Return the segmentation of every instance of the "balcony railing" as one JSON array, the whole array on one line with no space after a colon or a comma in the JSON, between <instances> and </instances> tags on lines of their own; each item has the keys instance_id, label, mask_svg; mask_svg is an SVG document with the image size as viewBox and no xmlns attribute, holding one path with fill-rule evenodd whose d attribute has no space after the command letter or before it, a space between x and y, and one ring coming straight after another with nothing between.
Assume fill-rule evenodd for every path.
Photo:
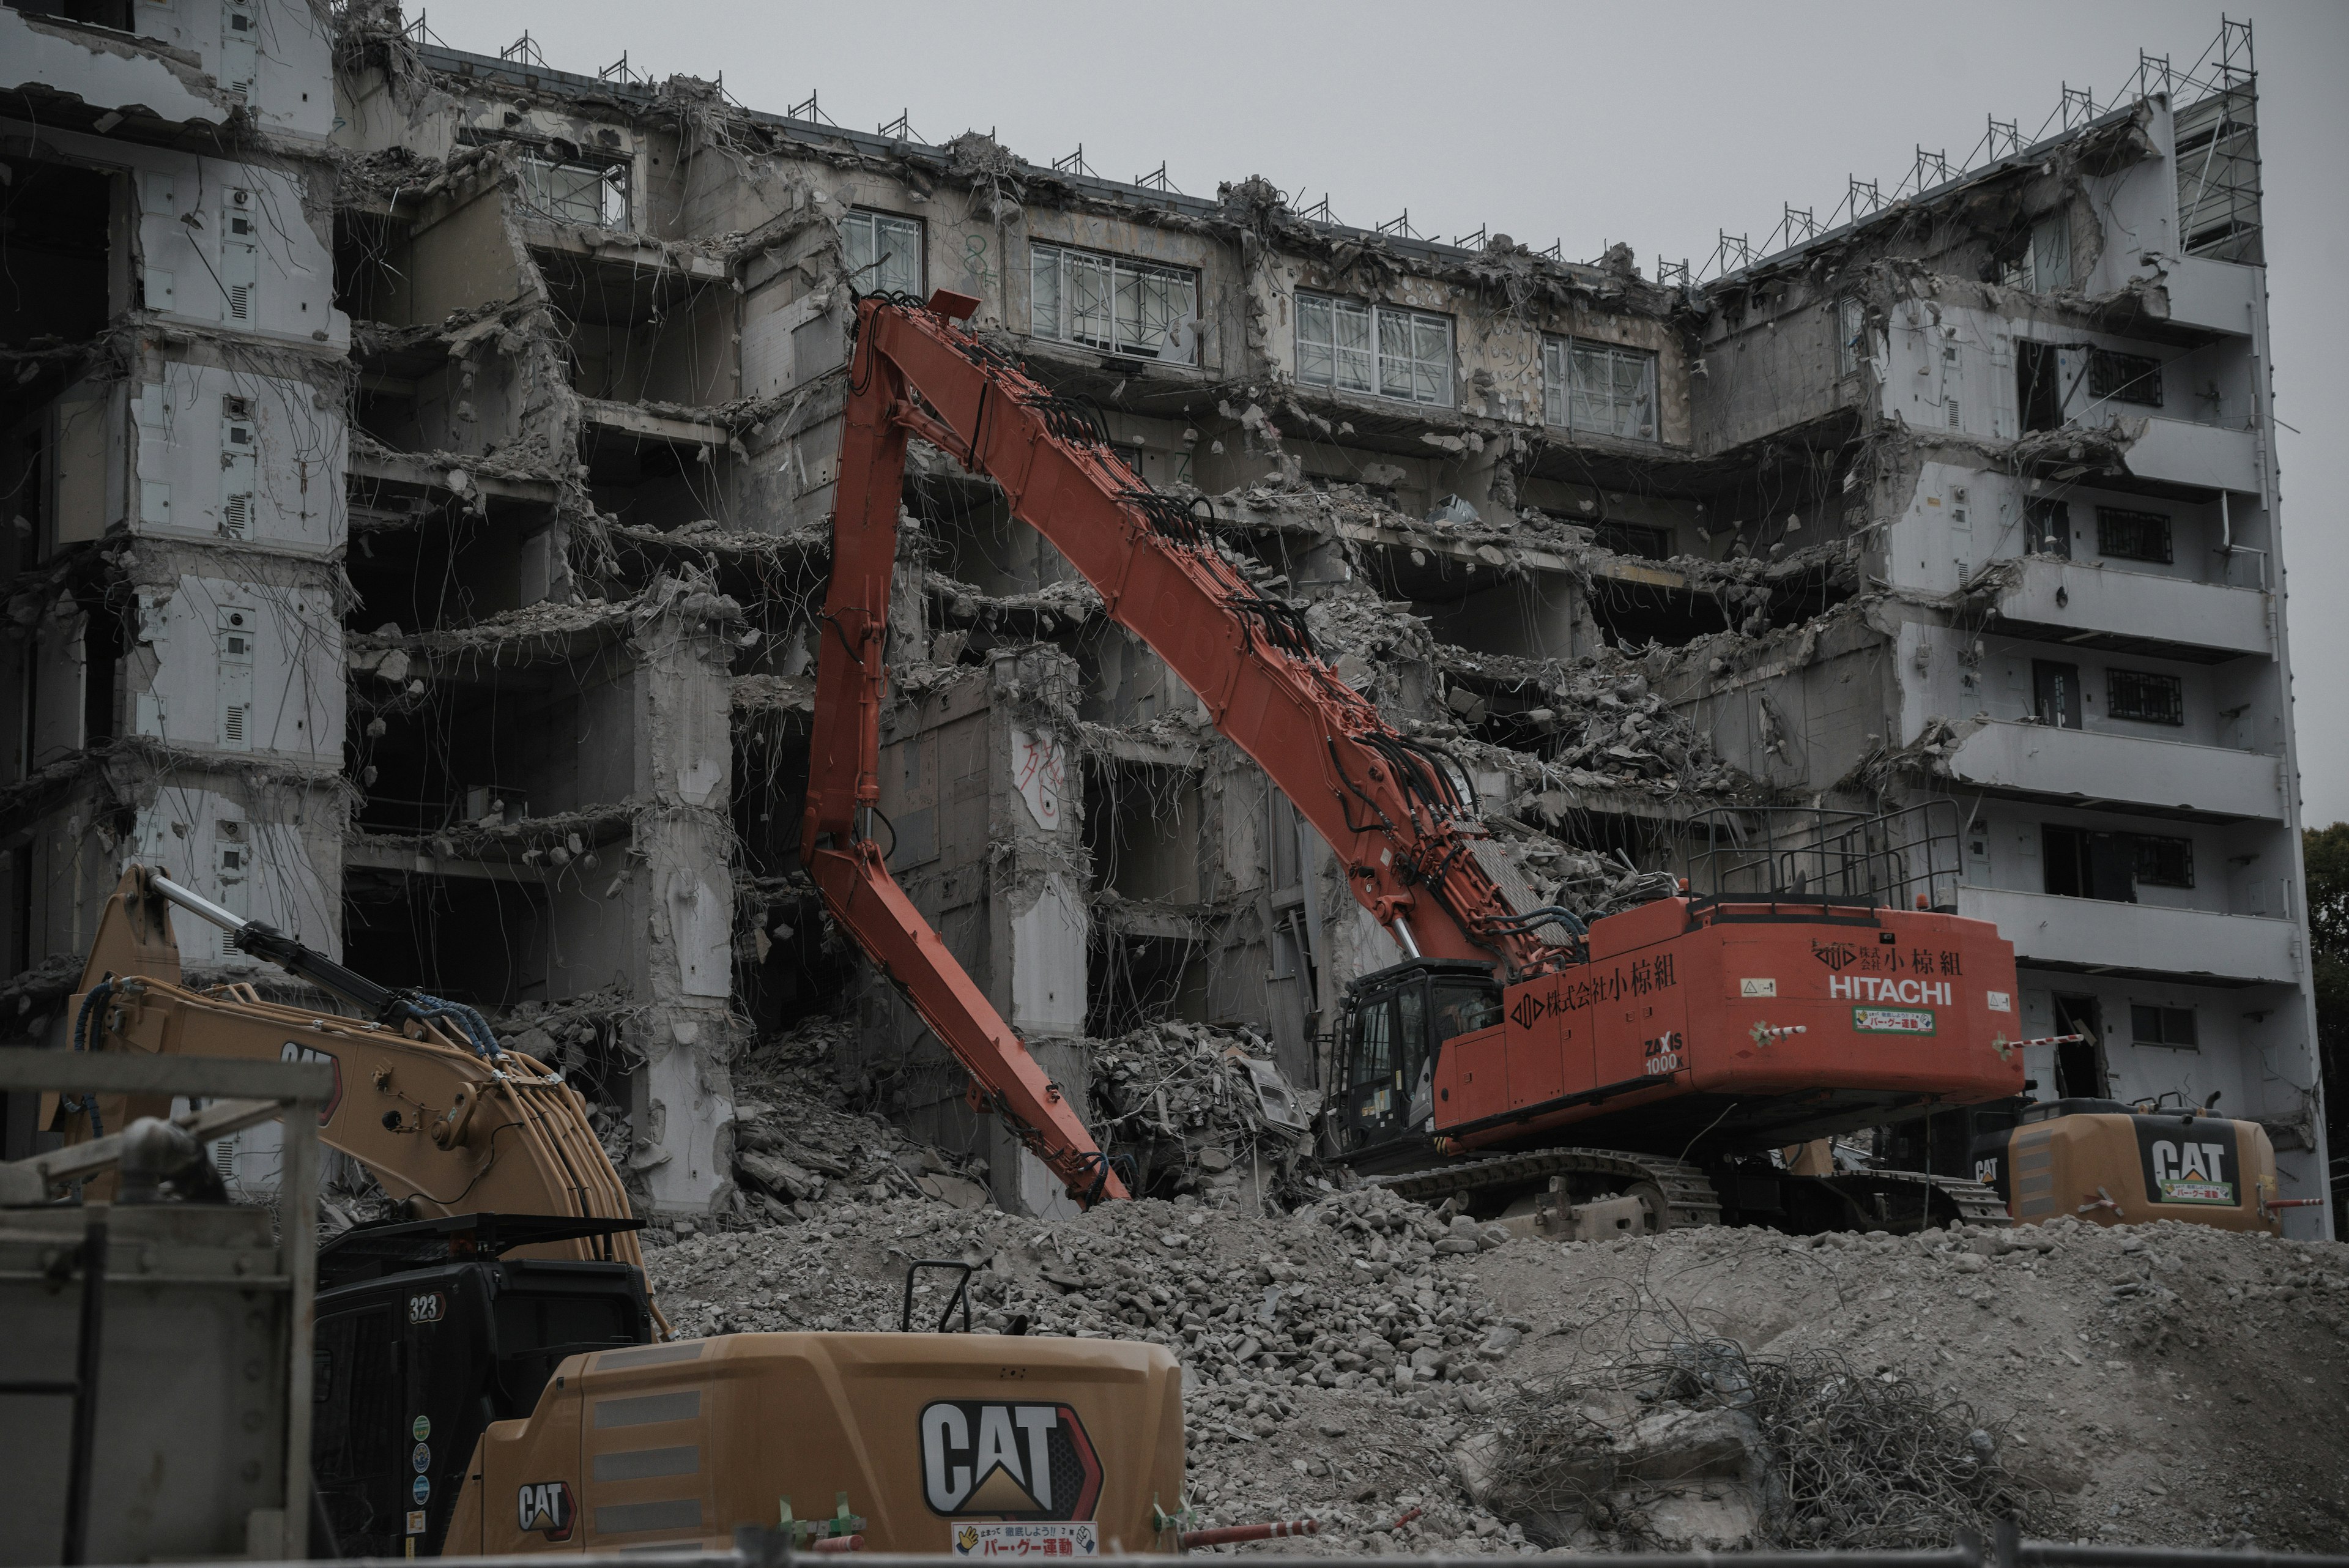
<instances>
[{"instance_id":1,"label":"balcony railing","mask_svg":"<svg viewBox=\"0 0 2349 1568\"><path fill-rule=\"evenodd\" d=\"M1957 802L1935 798L1896 812L1873 815L1815 808L1782 807L1714 810L1689 819L1681 843L1680 869L1699 906L1719 902L1953 908L1960 872Z\"/></svg>"}]
</instances>

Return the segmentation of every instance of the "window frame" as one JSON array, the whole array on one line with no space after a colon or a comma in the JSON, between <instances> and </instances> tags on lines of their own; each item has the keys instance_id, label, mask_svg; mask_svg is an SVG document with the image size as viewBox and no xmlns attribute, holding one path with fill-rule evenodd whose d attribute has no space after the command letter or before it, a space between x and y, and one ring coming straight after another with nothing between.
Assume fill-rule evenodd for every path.
<instances>
[{"instance_id":1,"label":"window frame","mask_svg":"<svg viewBox=\"0 0 2349 1568\"><path fill-rule=\"evenodd\" d=\"M1315 291L1298 290L1293 304L1292 340L1297 384L1426 407L1453 408L1456 403L1457 335L1455 319L1448 315ZM1326 375L1309 373L1309 345L1306 335L1309 312L1325 315L1329 324ZM1356 318L1362 331L1358 342L1340 340L1340 322ZM1350 359L1359 359L1362 372L1359 381L1340 377L1340 367ZM1440 354L1433 353L1430 334L1441 331ZM1391 384L1404 385L1407 391L1390 390ZM1420 396L1422 389L1432 389L1436 396ZM1401 353L1390 348L1390 340L1401 345Z\"/></svg>"},{"instance_id":2,"label":"window frame","mask_svg":"<svg viewBox=\"0 0 2349 1568\"><path fill-rule=\"evenodd\" d=\"M553 222L576 224L615 232L629 232L632 225L632 161L622 158L562 157L544 144L514 139L510 140L523 167L517 192L526 209ZM599 196L596 217L592 221L556 211L549 180L557 173L593 175ZM534 199L542 189L545 193L545 203Z\"/></svg>"},{"instance_id":3,"label":"window frame","mask_svg":"<svg viewBox=\"0 0 2349 1568\"><path fill-rule=\"evenodd\" d=\"M1834 308L1837 337L1837 377L1843 379L1857 375L1872 358L1866 350L1865 337L1868 331L1868 316L1865 300L1855 296L1843 296L1836 301Z\"/></svg>"},{"instance_id":4,"label":"window frame","mask_svg":"<svg viewBox=\"0 0 2349 1568\"><path fill-rule=\"evenodd\" d=\"M2091 399L2098 402L2116 402L2154 409L2163 408L2163 361L2150 356L2092 346L2087 350L2086 381Z\"/></svg>"},{"instance_id":5,"label":"window frame","mask_svg":"<svg viewBox=\"0 0 2349 1568\"><path fill-rule=\"evenodd\" d=\"M2100 504L2096 506L2098 554L2110 557L2164 565L2175 564L2174 524L2169 514L2127 507L2107 506ZM2119 524L2123 529L2134 528L2147 529L2158 524L2160 549L2158 556L2116 545L2116 539L2126 535L2114 530L2113 524Z\"/></svg>"},{"instance_id":6,"label":"window frame","mask_svg":"<svg viewBox=\"0 0 2349 1568\"><path fill-rule=\"evenodd\" d=\"M2136 882L2140 886L2190 889L2196 886L2193 858L2193 839L2185 836L2140 833L2131 835Z\"/></svg>"},{"instance_id":7,"label":"window frame","mask_svg":"<svg viewBox=\"0 0 2349 1568\"><path fill-rule=\"evenodd\" d=\"M843 221L843 260L851 286L863 295L878 292L901 292L917 298L926 298L926 228L923 218L877 208L852 207ZM912 287L890 291L885 279L885 260L881 252L883 223L905 225L912 230ZM849 226L861 221L871 236L872 257L860 268L850 248Z\"/></svg>"},{"instance_id":8,"label":"window frame","mask_svg":"<svg viewBox=\"0 0 2349 1568\"><path fill-rule=\"evenodd\" d=\"M1603 519L1581 524L1592 528L1592 543L1619 555L1656 561L1670 560L1675 553L1672 530L1660 525Z\"/></svg>"},{"instance_id":9,"label":"window frame","mask_svg":"<svg viewBox=\"0 0 2349 1568\"><path fill-rule=\"evenodd\" d=\"M2072 555L2072 529L2068 500L2052 497L2031 497L2025 499L2026 554L2049 556L2068 560Z\"/></svg>"},{"instance_id":10,"label":"window frame","mask_svg":"<svg viewBox=\"0 0 2349 1568\"><path fill-rule=\"evenodd\" d=\"M1655 351L1605 340L1545 333L1542 340L1543 424L1576 433L1589 433L1653 445L1661 440L1659 404L1660 355ZM1578 351L1604 355L1609 366L1608 381L1610 405L1617 386L1612 370L1616 360L1638 361L1642 374L1646 413L1645 433L1626 433L1619 429L1587 427L1575 422L1576 395L1574 377L1575 357ZM1636 394L1630 408L1639 407Z\"/></svg>"},{"instance_id":11,"label":"window frame","mask_svg":"<svg viewBox=\"0 0 2349 1568\"><path fill-rule=\"evenodd\" d=\"M2161 672L2106 667L2106 719L2183 728L2185 722L2183 677ZM2125 706L2122 694L2126 684L2134 692L2162 692L2168 701L2144 703L2133 700Z\"/></svg>"},{"instance_id":12,"label":"window frame","mask_svg":"<svg viewBox=\"0 0 2349 1568\"><path fill-rule=\"evenodd\" d=\"M2191 1006L2183 1007L2131 1002L2131 1045L2199 1051L2198 1009ZM2144 1033L2149 1013L2152 1033ZM2183 1039L2176 1037L2182 1024Z\"/></svg>"},{"instance_id":13,"label":"window frame","mask_svg":"<svg viewBox=\"0 0 2349 1568\"><path fill-rule=\"evenodd\" d=\"M1031 241L1029 247L1029 328L1030 337L1118 357L1195 368L1202 363L1204 277L1201 270L1049 241ZM1185 316L1167 316L1168 326L1184 319L1201 321L1202 329L1194 335L1188 358L1175 357L1171 341L1154 345L1124 339L1121 275L1182 285L1190 290L1190 312ZM1102 296L1109 330L1104 339L1078 335L1074 319L1071 257L1104 271L1107 286ZM1050 331L1040 326L1038 277L1049 257L1053 276L1052 325ZM1142 320L1137 293L1136 321Z\"/></svg>"}]
</instances>

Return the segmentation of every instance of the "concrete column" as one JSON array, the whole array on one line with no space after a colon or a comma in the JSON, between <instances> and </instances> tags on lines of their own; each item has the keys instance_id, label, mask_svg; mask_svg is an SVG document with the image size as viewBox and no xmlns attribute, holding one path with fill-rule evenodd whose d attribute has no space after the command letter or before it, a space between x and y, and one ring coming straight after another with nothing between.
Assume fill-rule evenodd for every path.
<instances>
[{"instance_id":1,"label":"concrete column","mask_svg":"<svg viewBox=\"0 0 2349 1568\"><path fill-rule=\"evenodd\" d=\"M650 807L636 818L631 859L636 897L621 902L643 916L644 962L641 992L653 1005L636 1023L636 1040L647 1059L632 1087L638 1153L633 1162L658 1214L707 1214L730 1194L731 1090L727 1068L734 902L726 810L730 798L730 637L740 608L703 585L667 579L647 596L657 610L641 622L633 644L637 780Z\"/></svg>"},{"instance_id":2,"label":"concrete column","mask_svg":"<svg viewBox=\"0 0 2349 1568\"><path fill-rule=\"evenodd\" d=\"M1089 1064L1082 1039L1086 1013L1089 859L1084 851L1070 722L1079 677L1072 660L1050 649L1024 649L884 715L881 809L894 830L891 869L916 908L1072 1104L1082 1105ZM920 1137L986 1153L998 1203L1013 1211L1043 1215L1070 1211L1060 1183L994 1119L975 1120L960 1095L968 1075L881 976L867 971L863 1012L869 1026L856 1059L837 1064L853 1089L895 1089L893 1111Z\"/></svg>"}]
</instances>

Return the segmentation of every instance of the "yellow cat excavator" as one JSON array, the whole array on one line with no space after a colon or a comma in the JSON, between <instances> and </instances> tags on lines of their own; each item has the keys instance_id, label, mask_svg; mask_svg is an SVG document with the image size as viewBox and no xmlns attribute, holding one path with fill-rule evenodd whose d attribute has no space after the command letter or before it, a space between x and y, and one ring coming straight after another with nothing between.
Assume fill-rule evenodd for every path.
<instances>
[{"instance_id":1,"label":"yellow cat excavator","mask_svg":"<svg viewBox=\"0 0 2349 1568\"><path fill-rule=\"evenodd\" d=\"M727 1544L738 1524L789 1525L805 1547L1075 1556L1174 1545L1159 1509L1179 1510L1185 1466L1180 1370L1164 1348L1146 1343L971 1334L966 1270L959 1333L751 1334L670 1341L648 1295L627 1197L561 1072L499 1044L481 1014L459 1003L378 985L263 923L244 920L144 866L132 866L109 898L70 1015L75 1050L325 1061L336 1075L318 1137L359 1161L419 1220L356 1229L322 1247L318 1262L313 1467L325 1523L342 1556L613 1550L663 1543ZM349 1015L278 1005L236 982L199 991L183 986L172 909L220 925L239 950L270 960L342 1001ZM75 1142L171 1112L169 1103L85 1094L52 1100L47 1119ZM911 1275L900 1329L914 1327Z\"/></svg>"}]
</instances>

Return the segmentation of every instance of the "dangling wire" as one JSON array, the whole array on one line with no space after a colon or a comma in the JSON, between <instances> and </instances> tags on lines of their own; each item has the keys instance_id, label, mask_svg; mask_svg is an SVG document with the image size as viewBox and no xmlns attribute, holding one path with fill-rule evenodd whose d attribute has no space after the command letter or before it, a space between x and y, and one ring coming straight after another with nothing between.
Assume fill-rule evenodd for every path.
<instances>
[{"instance_id":1,"label":"dangling wire","mask_svg":"<svg viewBox=\"0 0 2349 1568\"><path fill-rule=\"evenodd\" d=\"M91 1038L88 1024L92 1010L102 1008L106 1000L115 989L111 971L107 971L87 995L77 1013L72 1033L72 1049L76 1052L87 1052ZM69 1115L88 1114L92 1138L104 1137L103 1120L97 1096L93 1093L86 1096L62 1096L59 1106Z\"/></svg>"}]
</instances>

